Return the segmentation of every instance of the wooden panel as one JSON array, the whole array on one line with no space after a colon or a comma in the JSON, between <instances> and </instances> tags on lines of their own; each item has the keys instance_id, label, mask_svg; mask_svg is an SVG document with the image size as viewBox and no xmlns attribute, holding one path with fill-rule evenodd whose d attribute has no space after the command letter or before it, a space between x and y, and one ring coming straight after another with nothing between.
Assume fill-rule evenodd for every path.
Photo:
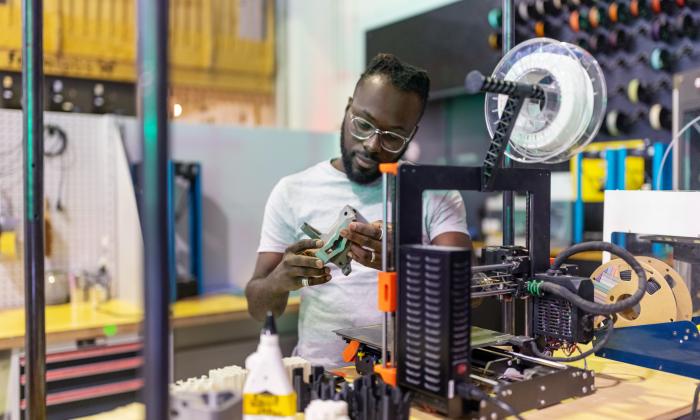
<instances>
[{"instance_id":1,"label":"wooden panel","mask_svg":"<svg viewBox=\"0 0 700 420\"><path fill-rule=\"evenodd\" d=\"M172 0L170 11L170 45L171 77L174 84L201 87L214 87L238 91L271 94L274 86L275 23L273 0L264 0L265 33L261 40L241 39L238 31L240 16L240 0ZM44 22L45 74L107 80L134 81L136 72L136 21L135 0L46 0ZM0 70L21 71L21 0L8 0L0 6L0 66Z\"/></svg>"}]
</instances>

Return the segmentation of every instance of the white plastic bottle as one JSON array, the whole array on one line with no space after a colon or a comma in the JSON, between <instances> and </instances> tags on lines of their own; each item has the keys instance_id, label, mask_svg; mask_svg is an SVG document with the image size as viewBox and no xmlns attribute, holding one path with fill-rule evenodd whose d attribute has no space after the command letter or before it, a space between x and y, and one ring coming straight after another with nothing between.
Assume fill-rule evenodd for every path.
<instances>
[{"instance_id":1,"label":"white plastic bottle","mask_svg":"<svg viewBox=\"0 0 700 420\"><path fill-rule=\"evenodd\" d=\"M284 365L273 315L269 311L262 331L257 351L246 358L246 367L248 373L243 390L243 420L265 420L294 419L296 414L296 395L290 382L288 374Z\"/></svg>"}]
</instances>

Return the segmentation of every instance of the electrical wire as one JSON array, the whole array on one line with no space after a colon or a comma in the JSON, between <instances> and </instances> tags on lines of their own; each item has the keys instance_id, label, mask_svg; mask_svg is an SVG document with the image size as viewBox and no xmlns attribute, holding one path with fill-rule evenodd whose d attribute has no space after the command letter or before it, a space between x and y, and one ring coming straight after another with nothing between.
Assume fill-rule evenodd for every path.
<instances>
[{"instance_id":1,"label":"electrical wire","mask_svg":"<svg viewBox=\"0 0 700 420\"><path fill-rule=\"evenodd\" d=\"M68 145L68 138L66 132L59 126L51 124L48 124L44 127L48 135L45 139L44 144L44 155L50 158L59 156L65 153ZM51 142L50 139L59 139Z\"/></svg>"},{"instance_id":2,"label":"electrical wire","mask_svg":"<svg viewBox=\"0 0 700 420\"><path fill-rule=\"evenodd\" d=\"M524 420L515 409L509 404L502 400L492 396L478 388L477 386L469 383L462 383L458 385L458 392L463 398L481 400L488 400L510 415L519 420Z\"/></svg>"},{"instance_id":3,"label":"electrical wire","mask_svg":"<svg viewBox=\"0 0 700 420\"><path fill-rule=\"evenodd\" d=\"M53 158L60 157L56 202L56 210L60 211L64 211L63 200L62 201L65 181L65 172L66 168L65 159L68 146L68 137L65 131L60 126L52 124L45 125L45 130L48 135L45 139L44 146L44 155L48 158Z\"/></svg>"},{"instance_id":4,"label":"electrical wire","mask_svg":"<svg viewBox=\"0 0 700 420\"><path fill-rule=\"evenodd\" d=\"M680 129L678 133L674 136L672 140L667 147L665 151L656 174L657 180L656 190L661 189L661 174L665 165L667 159L670 152L679 140L684 133L691 127L700 122L700 115L692 120ZM695 129L700 131L700 130L696 125Z\"/></svg>"},{"instance_id":5,"label":"electrical wire","mask_svg":"<svg viewBox=\"0 0 700 420\"><path fill-rule=\"evenodd\" d=\"M544 282L536 285L540 292L548 292L558 296L568 301L573 305L582 310L590 314L609 315L623 311L633 307L642 299L647 289L647 279L646 272L630 252L621 247L607 242L599 241L587 242L574 245L566 249L556 257L550 272L556 272L563 263L570 257L581 252L588 251L605 251L617 256L630 265L638 277L638 288L632 295L626 298L610 304L603 304L586 300L561 285L551 282Z\"/></svg>"},{"instance_id":6,"label":"electrical wire","mask_svg":"<svg viewBox=\"0 0 700 420\"><path fill-rule=\"evenodd\" d=\"M593 344L592 348L575 356L567 357L559 357L551 356L539 350L535 341L534 340L530 342L531 350L537 357L550 361L563 362L573 362L581 360L589 356L602 349L609 339L613 330L614 321L613 317L608 315L605 319L608 325L605 329L605 334Z\"/></svg>"}]
</instances>

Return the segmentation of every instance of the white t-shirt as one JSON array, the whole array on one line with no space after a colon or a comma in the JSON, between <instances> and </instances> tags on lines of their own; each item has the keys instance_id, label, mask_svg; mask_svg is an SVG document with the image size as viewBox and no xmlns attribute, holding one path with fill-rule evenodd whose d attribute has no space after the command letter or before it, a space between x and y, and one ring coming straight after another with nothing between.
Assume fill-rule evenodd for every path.
<instances>
[{"instance_id":1,"label":"white t-shirt","mask_svg":"<svg viewBox=\"0 0 700 420\"><path fill-rule=\"evenodd\" d=\"M382 219L382 191L381 180L365 185L351 182L344 173L333 167L329 161L324 161L298 173L282 178L273 189L266 204L258 252L272 252L283 253L288 246L302 239L308 238L299 228L305 222L323 232L331 228L345 204L353 207L370 222ZM330 367L342 365L342 352L345 342L332 331L343 328L364 326L381 322L382 316L377 307L377 271L352 261L352 273L346 277L335 264L330 264L332 279L326 284L302 288L298 330L299 338L296 353L314 364ZM432 239L445 232L456 232L467 233L466 212L461 195L456 191L430 191L423 199L423 244L429 244Z\"/></svg>"}]
</instances>

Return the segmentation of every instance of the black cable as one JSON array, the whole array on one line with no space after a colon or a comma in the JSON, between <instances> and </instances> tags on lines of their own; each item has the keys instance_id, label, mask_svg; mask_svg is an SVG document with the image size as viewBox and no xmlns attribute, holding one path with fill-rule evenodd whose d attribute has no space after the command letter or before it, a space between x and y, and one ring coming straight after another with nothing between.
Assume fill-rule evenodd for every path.
<instances>
[{"instance_id":1,"label":"black cable","mask_svg":"<svg viewBox=\"0 0 700 420\"><path fill-rule=\"evenodd\" d=\"M68 143L68 137L65 131L59 126L51 124L47 124L44 128L48 135L46 139L57 138L58 140L53 142L45 141L44 150L44 155L49 158L59 157L63 158L67 149ZM65 170L62 159L59 169L59 174L58 189L56 203L56 210L63 211L63 206L62 199L63 195L64 173Z\"/></svg>"},{"instance_id":2,"label":"black cable","mask_svg":"<svg viewBox=\"0 0 700 420\"><path fill-rule=\"evenodd\" d=\"M544 292L548 292L556 295L568 301L579 309L591 314L610 315L627 310L633 307L643 298L647 288L647 278L646 273L639 262L635 259L633 255L623 248L613 244L601 241L594 241L592 242L586 242L574 245L561 252L556 258L549 273L556 272L563 263L570 257L581 252L588 251L606 251L621 258L624 261L635 271L638 277L638 289L630 296L611 304L603 304L586 300L562 286L552 282L545 282L539 285L539 289Z\"/></svg>"},{"instance_id":3,"label":"black cable","mask_svg":"<svg viewBox=\"0 0 700 420\"><path fill-rule=\"evenodd\" d=\"M558 357L550 356L540 351L535 341L531 341L531 351L538 357L546 360L558 362L573 362L584 359L598 351L606 344L612 334L614 321L611 316L607 316L606 319L608 324L605 330L605 334L593 344L592 348L575 356L567 357Z\"/></svg>"},{"instance_id":4,"label":"black cable","mask_svg":"<svg viewBox=\"0 0 700 420\"><path fill-rule=\"evenodd\" d=\"M698 402L700 394L700 383L697 384L693 400L691 415L691 419L694 420L697 418Z\"/></svg>"},{"instance_id":5,"label":"black cable","mask_svg":"<svg viewBox=\"0 0 700 420\"><path fill-rule=\"evenodd\" d=\"M44 126L49 138L58 137L58 145L51 148L45 147L50 144L52 144L46 141L45 140L44 155L48 157L56 157L62 155L66 151L68 143L68 138L66 132L60 127L56 125L48 124Z\"/></svg>"},{"instance_id":6,"label":"black cable","mask_svg":"<svg viewBox=\"0 0 700 420\"><path fill-rule=\"evenodd\" d=\"M488 400L510 415L519 420L524 420L515 409L509 404L504 401L492 396L478 388L477 386L470 383L460 383L457 388L457 390L461 397L468 399L483 400Z\"/></svg>"}]
</instances>

